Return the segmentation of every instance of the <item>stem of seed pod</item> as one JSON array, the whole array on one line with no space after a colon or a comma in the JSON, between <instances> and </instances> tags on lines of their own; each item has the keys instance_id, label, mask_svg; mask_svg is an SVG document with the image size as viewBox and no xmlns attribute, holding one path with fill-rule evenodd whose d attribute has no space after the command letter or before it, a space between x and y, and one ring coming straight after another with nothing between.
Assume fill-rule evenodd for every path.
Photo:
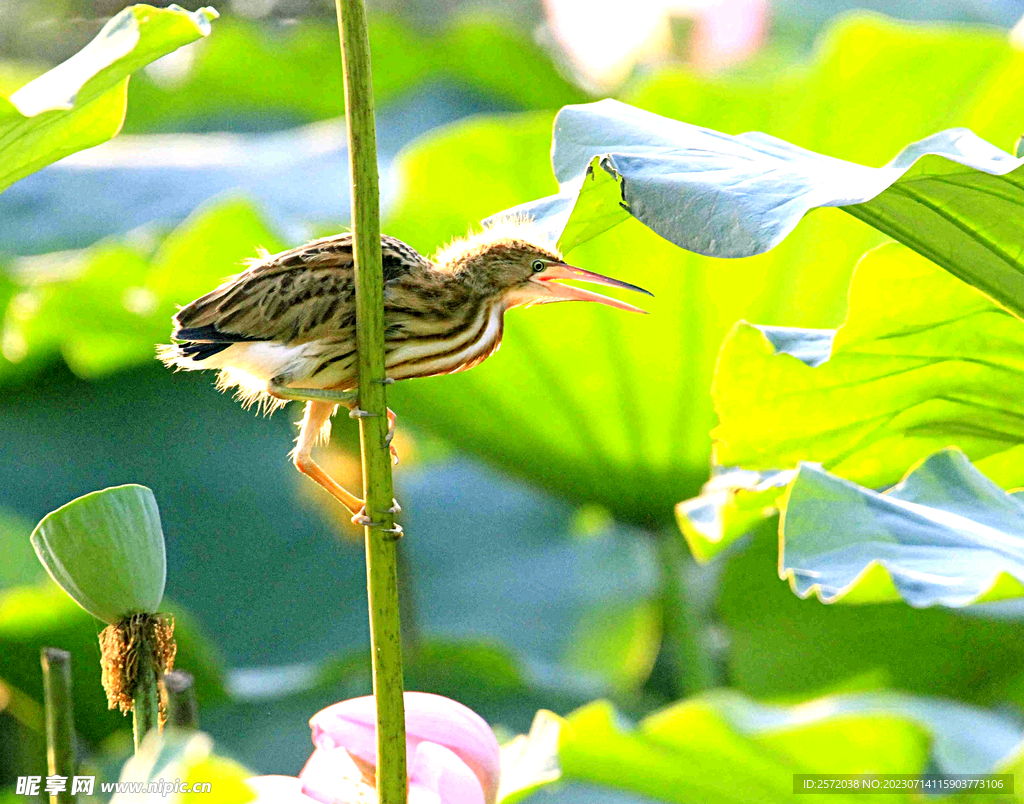
<instances>
[{"instance_id":1,"label":"stem of seed pod","mask_svg":"<svg viewBox=\"0 0 1024 804\"><path fill-rule=\"evenodd\" d=\"M135 751L138 752L144 738L150 731L159 729L159 692L157 671L153 661L152 648L143 636L144 642L138 654L138 676L133 695L133 730Z\"/></svg>"},{"instance_id":2,"label":"stem of seed pod","mask_svg":"<svg viewBox=\"0 0 1024 804\"><path fill-rule=\"evenodd\" d=\"M373 523L365 529L373 682L377 719L377 793L380 804L405 804L407 792L402 656L394 523L391 460L387 442L384 347L383 278L379 220L379 196L374 113L366 14L363 0L336 0L344 78L346 115L352 185L352 217L356 313L356 339L359 373L359 405L368 415L359 418L366 517Z\"/></svg>"},{"instance_id":3,"label":"stem of seed pod","mask_svg":"<svg viewBox=\"0 0 1024 804\"><path fill-rule=\"evenodd\" d=\"M71 804L76 800L71 791L71 780L76 770L74 743L73 698L72 694L71 655L62 649L42 648L41 656L44 690L45 724L48 776L63 776L67 781L64 791L50 794L50 804Z\"/></svg>"}]
</instances>

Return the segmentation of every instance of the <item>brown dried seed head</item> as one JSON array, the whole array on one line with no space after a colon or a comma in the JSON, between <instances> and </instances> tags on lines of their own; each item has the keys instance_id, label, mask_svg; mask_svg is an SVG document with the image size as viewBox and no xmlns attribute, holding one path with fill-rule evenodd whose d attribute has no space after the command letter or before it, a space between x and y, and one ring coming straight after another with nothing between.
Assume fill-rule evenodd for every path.
<instances>
[{"instance_id":1,"label":"brown dried seed head","mask_svg":"<svg viewBox=\"0 0 1024 804\"><path fill-rule=\"evenodd\" d=\"M145 649L148 653L158 678L172 669L176 652L176 645L173 637L174 621L171 615L142 613L133 615L105 628L100 635L102 681L110 709L118 708L125 714L132 710L134 693L139 679L140 657ZM165 718L164 705L161 701L161 723Z\"/></svg>"}]
</instances>

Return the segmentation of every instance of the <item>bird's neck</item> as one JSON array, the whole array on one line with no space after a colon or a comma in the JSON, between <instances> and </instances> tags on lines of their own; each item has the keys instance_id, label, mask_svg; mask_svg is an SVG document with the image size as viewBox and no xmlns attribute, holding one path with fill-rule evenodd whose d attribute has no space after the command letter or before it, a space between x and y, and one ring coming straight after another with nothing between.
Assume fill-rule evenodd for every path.
<instances>
[{"instance_id":1,"label":"bird's neck","mask_svg":"<svg viewBox=\"0 0 1024 804\"><path fill-rule=\"evenodd\" d=\"M492 284L472 270L459 266L434 265L425 272L422 280L428 288L434 289L438 295L447 298L453 309L457 308L503 312L508 307L501 293L495 291Z\"/></svg>"}]
</instances>

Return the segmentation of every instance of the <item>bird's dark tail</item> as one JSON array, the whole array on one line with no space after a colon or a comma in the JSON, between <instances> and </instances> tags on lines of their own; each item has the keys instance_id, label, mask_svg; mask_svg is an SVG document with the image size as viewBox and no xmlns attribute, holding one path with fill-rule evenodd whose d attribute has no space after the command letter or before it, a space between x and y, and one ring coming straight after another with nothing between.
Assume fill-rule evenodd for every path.
<instances>
[{"instance_id":1,"label":"bird's dark tail","mask_svg":"<svg viewBox=\"0 0 1024 804\"><path fill-rule=\"evenodd\" d=\"M225 350L235 343L258 341L262 339L222 332L212 325L195 327L176 327L171 336L179 343L158 346L158 356L166 365L189 369L205 367L197 364Z\"/></svg>"},{"instance_id":2,"label":"bird's dark tail","mask_svg":"<svg viewBox=\"0 0 1024 804\"><path fill-rule=\"evenodd\" d=\"M218 342L196 342L187 341L173 344L162 344L157 346L157 357L168 367L190 370L206 368L202 362L230 347L232 343Z\"/></svg>"},{"instance_id":3,"label":"bird's dark tail","mask_svg":"<svg viewBox=\"0 0 1024 804\"><path fill-rule=\"evenodd\" d=\"M196 342L186 342L177 345L181 356L185 358L189 358L197 362L202 361L228 348L232 343Z\"/></svg>"}]
</instances>

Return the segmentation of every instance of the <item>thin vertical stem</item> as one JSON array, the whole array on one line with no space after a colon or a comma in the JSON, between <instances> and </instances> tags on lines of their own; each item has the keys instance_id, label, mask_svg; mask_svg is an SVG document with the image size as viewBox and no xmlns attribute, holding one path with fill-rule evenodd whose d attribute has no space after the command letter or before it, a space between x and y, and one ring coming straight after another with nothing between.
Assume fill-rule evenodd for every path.
<instances>
[{"instance_id":1,"label":"thin vertical stem","mask_svg":"<svg viewBox=\"0 0 1024 804\"><path fill-rule=\"evenodd\" d=\"M50 794L50 804L72 804L76 798L71 792L72 778L75 774L74 728L71 666L71 655L62 649L42 648L41 656L44 690L45 724L48 776L63 776L66 782L64 791Z\"/></svg>"},{"instance_id":2,"label":"thin vertical stem","mask_svg":"<svg viewBox=\"0 0 1024 804\"><path fill-rule=\"evenodd\" d=\"M356 297L356 325L359 380L360 426L365 512L373 524L365 528L373 681L377 712L377 790L380 804L405 804L407 788L402 662L396 550L392 505L393 495L390 454L386 442L387 425L385 392L383 278L379 223L379 195L374 115L368 36L364 0L336 0L342 55L350 167L352 179L352 218Z\"/></svg>"},{"instance_id":3,"label":"thin vertical stem","mask_svg":"<svg viewBox=\"0 0 1024 804\"><path fill-rule=\"evenodd\" d=\"M151 646L147 638L143 637L143 644L138 654L138 679L133 695L133 731L135 752L138 752L144 738L150 731L159 729L159 693L157 672L153 659Z\"/></svg>"},{"instance_id":4,"label":"thin vertical stem","mask_svg":"<svg viewBox=\"0 0 1024 804\"><path fill-rule=\"evenodd\" d=\"M678 533L662 530L654 535L660 567L660 580L663 616L663 650L670 666L676 689L676 694L681 697L695 694L716 685L713 660L710 653L707 623L692 588L685 581L684 576L692 564L692 560L686 555Z\"/></svg>"},{"instance_id":5,"label":"thin vertical stem","mask_svg":"<svg viewBox=\"0 0 1024 804\"><path fill-rule=\"evenodd\" d=\"M194 689L194 679L190 673L180 670L174 670L162 676L167 698L167 726L185 729L199 729L198 706Z\"/></svg>"}]
</instances>

